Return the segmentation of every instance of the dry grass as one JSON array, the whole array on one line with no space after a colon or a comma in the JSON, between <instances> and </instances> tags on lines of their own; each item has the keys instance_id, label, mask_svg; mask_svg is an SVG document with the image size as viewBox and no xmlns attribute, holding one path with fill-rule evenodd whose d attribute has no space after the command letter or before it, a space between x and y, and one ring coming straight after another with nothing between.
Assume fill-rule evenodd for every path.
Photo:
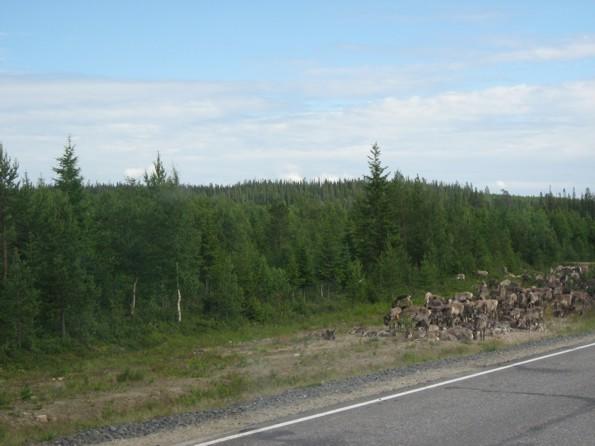
<instances>
[{"instance_id":1,"label":"dry grass","mask_svg":"<svg viewBox=\"0 0 595 446\"><path fill-rule=\"evenodd\" d=\"M363 374L383 369L434 360L449 356L460 356L485 351L494 351L504 346L539 336L591 332L595 330L595 313L571 320L551 322L547 331L542 333L516 333L505 338L493 338L481 343L406 341L400 338L366 338L347 334L351 326L370 323L370 316L349 318L337 326L337 340L326 341L315 335L313 330L332 325L325 320L314 323L306 329L299 327L259 336L255 333L244 333L243 339L236 333L220 334L218 339L189 340L173 338L169 343L141 352L117 352L106 350L93 356L60 358L69 362L56 361L38 368L22 369L16 367L0 370L0 444L11 445L23 444L27 440L47 440L88 427L141 419L178 412L218 407L264 395L276 393L287 388L317 385L325 381ZM41 414L49 415L49 423L39 422L35 417Z\"/></svg>"}]
</instances>

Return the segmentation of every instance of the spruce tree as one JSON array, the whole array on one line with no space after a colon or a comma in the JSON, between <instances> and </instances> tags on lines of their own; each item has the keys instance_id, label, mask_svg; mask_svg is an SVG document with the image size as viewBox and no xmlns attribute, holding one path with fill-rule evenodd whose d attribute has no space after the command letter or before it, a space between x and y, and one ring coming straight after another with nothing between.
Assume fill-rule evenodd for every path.
<instances>
[{"instance_id":1,"label":"spruce tree","mask_svg":"<svg viewBox=\"0 0 595 446\"><path fill-rule=\"evenodd\" d=\"M10 268L10 273L2 288L0 295L0 305L2 309L0 313L0 345L0 349L7 350L30 348L33 344L35 336L35 325L38 312L38 303L39 294L33 283L33 275L16 250Z\"/></svg>"},{"instance_id":2,"label":"spruce tree","mask_svg":"<svg viewBox=\"0 0 595 446\"><path fill-rule=\"evenodd\" d=\"M9 246L8 248L9 230L13 214L13 210L15 195L19 185L18 179L18 162L12 161L8 155L4 150L2 144L0 144L0 235L2 242L3 282L8 279L9 261L8 256Z\"/></svg>"},{"instance_id":3,"label":"spruce tree","mask_svg":"<svg viewBox=\"0 0 595 446\"><path fill-rule=\"evenodd\" d=\"M60 191L44 190L35 200L35 223L32 229L30 264L36 278L36 286L41 292L40 321L49 333L58 334L63 338L69 335L80 339L88 334L92 320L92 310L95 299L95 289L92 276L88 274L83 265L83 253L87 252L78 221L66 195Z\"/></svg>"},{"instance_id":4,"label":"spruce tree","mask_svg":"<svg viewBox=\"0 0 595 446\"><path fill-rule=\"evenodd\" d=\"M388 186L388 174L380 159L380 147L375 142L368 157L369 175L364 177L364 196L360 199L356 208L355 233L355 240L357 251L365 269L369 271L378 259L391 235L391 229L390 212L387 194Z\"/></svg>"},{"instance_id":5,"label":"spruce tree","mask_svg":"<svg viewBox=\"0 0 595 446\"><path fill-rule=\"evenodd\" d=\"M156 160L153 163L153 168L151 172L145 171L143 178L146 186L151 187L157 187L165 185L174 185L174 186L179 184L179 174L174 167L172 170L171 176L167 174L165 167L160 157L160 153L158 151Z\"/></svg>"},{"instance_id":6,"label":"spruce tree","mask_svg":"<svg viewBox=\"0 0 595 446\"><path fill-rule=\"evenodd\" d=\"M80 169L77 164L78 158L74 152L75 146L72 142L70 135L67 140L67 143L64 147L64 152L62 156L57 159L58 166L53 169L57 176L54 180L57 187L67 195L69 201L76 213L80 212L80 207L83 195L83 179L80 173Z\"/></svg>"}]
</instances>

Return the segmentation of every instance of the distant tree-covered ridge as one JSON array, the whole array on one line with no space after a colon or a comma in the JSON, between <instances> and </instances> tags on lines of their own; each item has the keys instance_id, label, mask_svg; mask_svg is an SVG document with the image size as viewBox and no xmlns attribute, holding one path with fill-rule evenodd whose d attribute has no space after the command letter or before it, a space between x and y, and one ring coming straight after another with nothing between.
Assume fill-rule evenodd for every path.
<instances>
[{"instance_id":1,"label":"distant tree-covered ridge","mask_svg":"<svg viewBox=\"0 0 595 446\"><path fill-rule=\"evenodd\" d=\"M369 171L362 179L334 181L250 181L230 186L181 186L177 172L167 172L159 156L142 181L128 181L122 184L85 186L73 145L69 140L54 168L56 176L50 184L33 184L25 177L19 180L18 165L0 145L0 226L2 273L0 284L0 357L20 350L61 348L65 345L97 341L129 343L136 336L145 340L144 333L174 327L191 332L212 323L265 322L300 315L333 301L356 302L388 299L399 293L427 289L458 273L471 273L479 269L494 271L542 268L561 261L595 260L595 200L588 189L580 197L544 195L537 197L521 197L478 190L469 185L447 184L403 177L398 171L392 174L382 164L380 147L374 144L368 160Z\"/></svg>"}]
</instances>

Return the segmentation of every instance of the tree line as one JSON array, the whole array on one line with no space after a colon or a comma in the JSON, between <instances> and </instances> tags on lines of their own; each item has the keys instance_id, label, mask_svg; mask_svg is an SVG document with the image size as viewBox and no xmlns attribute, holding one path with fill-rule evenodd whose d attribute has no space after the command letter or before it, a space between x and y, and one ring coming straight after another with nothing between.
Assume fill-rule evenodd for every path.
<instances>
[{"instance_id":1,"label":"tree line","mask_svg":"<svg viewBox=\"0 0 595 446\"><path fill-rule=\"evenodd\" d=\"M129 180L120 184L85 185L72 142L68 141L54 168L55 180L35 184L19 173L19 166L0 145L0 225L2 273L0 288L0 358L24 350L50 351L99 341L127 344L149 342L152 334L174 329L193 333L221 323L281 321L325 308L332 304L387 300L399 293L430 288L457 273L471 273L477 269L517 271L524 267L542 268L561 261L595 260L595 199L587 188L583 195L523 197L480 191L470 185L448 184L404 177L398 171L391 175L381 161L380 147L373 145L368 160L369 173L360 179L336 181L252 181L230 186L193 186L180 184L177 171L167 172L159 156L141 181Z\"/></svg>"}]
</instances>

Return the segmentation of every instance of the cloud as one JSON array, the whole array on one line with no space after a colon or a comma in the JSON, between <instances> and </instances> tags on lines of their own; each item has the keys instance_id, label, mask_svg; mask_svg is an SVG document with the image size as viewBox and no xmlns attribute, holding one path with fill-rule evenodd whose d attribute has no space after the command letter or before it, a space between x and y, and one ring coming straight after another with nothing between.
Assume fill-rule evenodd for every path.
<instances>
[{"instance_id":1,"label":"cloud","mask_svg":"<svg viewBox=\"0 0 595 446\"><path fill-rule=\"evenodd\" d=\"M401 95L433 85L442 84L452 78L453 69L452 65L415 65L404 67L380 66L336 67L323 67L317 66L303 67L303 74L302 79L292 85L306 96L317 98L349 98L353 100L370 99L370 97L380 97L390 95Z\"/></svg>"},{"instance_id":2,"label":"cloud","mask_svg":"<svg viewBox=\"0 0 595 446\"><path fill-rule=\"evenodd\" d=\"M595 57L595 38L584 38L582 39L573 41L553 46L540 46L501 53L494 56L491 60L503 62L530 61L556 61L582 59Z\"/></svg>"},{"instance_id":3,"label":"cloud","mask_svg":"<svg viewBox=\"0 0 595 446\"><path fill-rule=\"evenodd\" d=\"M299 182L303 181L304 177L304 176L296 172L286 172L288 173L284 173L279 177L282 179L286 181L293 182Z\"/></svg>"},{"instance_id":4,"label":"cloud","mask_svg":"<svg viewBox=\"0 0 595 446\"><path fill-rule=\"evenodd\" d=\"M139 177L145 169L137 166L150 166L158 151L167 166L176 165L184 181L192 183L231 183L252 178L282 178L287 179L360 177L367 169L366 156L372 143L377 140L383 151L383 160L391 170L399 169L407 175L450 181L471 182L479 187L496 185L501 180L512 193L535 192L534 185L575 184L578 191L592 185L592 173L595 165L595 80L550 86L530 85L498 86L470 91L450 91L427 96L396 95L342 103L322 100L314 108L305 102L300 93L288 94L289 85L238 84L186 82L123 82L92 80L65 81L0 78L0 136L6 149L33 178L39 174L51 179L51 170L68 134L74 135L83 174L90 181L122 181L124 176Z\"/></svg>"},{"instance_id":5,"label":"cloud","mask_svg":"<svg viewBox=\"0 0 595 446\"><path fill-rule=\"evenodd\" d=\"M133 178L137 179L142 177L147 170L147 169L135 167L131 167L133 168L126 168L124 172L125 177L128 178Z\"/></svg>"}]
</instances>

